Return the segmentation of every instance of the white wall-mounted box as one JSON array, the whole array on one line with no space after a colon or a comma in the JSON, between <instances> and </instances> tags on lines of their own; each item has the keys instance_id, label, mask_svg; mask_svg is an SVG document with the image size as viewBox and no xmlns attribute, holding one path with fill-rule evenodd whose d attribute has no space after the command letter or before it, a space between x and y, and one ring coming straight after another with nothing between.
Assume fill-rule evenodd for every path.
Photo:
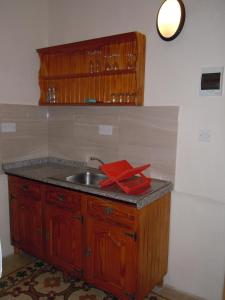
<instances>
[{"instance_id":1,"label":"white wall-mounted box","mask_svg":"<svg viewBox=\"0 0 225 300\"><path fill-rule=\"evenodd\" d=\"M200 95L203 96L222 96L223 78L224 67L211 67L207 68L202 68L200 84Z\"/></svg>"}]
</instances>

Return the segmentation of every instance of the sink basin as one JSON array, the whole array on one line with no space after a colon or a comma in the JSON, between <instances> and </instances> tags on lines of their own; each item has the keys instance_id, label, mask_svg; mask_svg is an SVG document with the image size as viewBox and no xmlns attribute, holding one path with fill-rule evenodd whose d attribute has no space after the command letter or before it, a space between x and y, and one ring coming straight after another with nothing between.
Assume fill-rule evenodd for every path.
<instances>
[{"instance_id":1,"label":"sink basin","mask_svg":"<svg viewBox=\"0 0 225 300\"><path fill-rule=\"evenodd\" d=\"M98 186L100 181L105 179L107 178L104 174L100 173L96 173L89 171L85 171L74 175L68 176L64 179L69 182L80 184L88 186Z\"/></svg>"}]
</instances>

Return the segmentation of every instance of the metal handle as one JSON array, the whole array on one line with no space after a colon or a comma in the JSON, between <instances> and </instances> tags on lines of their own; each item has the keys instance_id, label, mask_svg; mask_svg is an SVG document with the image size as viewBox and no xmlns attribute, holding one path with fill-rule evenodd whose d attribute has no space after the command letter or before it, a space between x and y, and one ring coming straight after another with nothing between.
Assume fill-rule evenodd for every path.
<instances>
[{"instance_id":1,"label":"metal handle","mask_svg":"<svg viewBox=\"0 0 225 300\"><path fill-rule=\"evenodd\" d=\"M26 185L22 185L22 189L24 192L28 190L28 186Z\"/></svg>"},{"instance_id":2,"label":"metal handle","mask_svg":"<svg viewBox=\"0 0 225 300\"><path fill-rule=\"evenodd\" d=\"M60 201L64 201L65 199L65 195L62 194L58 196L58 200Z\"/></svg>"},{"instance_id":3,"label":"metal handle","mask_svg":"<svg viewBox=\"0 0 225 300\"><path fill-rule=\"evenodd\" d=\"M135 232L124 232L124 234L128 236L134 240L136 241L137 239L137 233Z\"/></svg>"},{"instance_id":4,"label":"metal handle","mask_svg":"<svg viewBox=\"0 0 225 300\"><path fill-rule=\"evenodd\" d=\"M107 215L111 215L113 212L113 208L109 207L105 207L104 210L105 214Z\"/></svg>"},{"instance_id":5,"label":"metal handle","mask_svg":"<svg viewBox=\"0 0 225 300\"><path fill-rule=\"evenodd\" d=\"M84 221L84 217L81 215L75 215L73 218L76 220L80 221L80 223L83 223Z\"/></svg>"}]
</instances>

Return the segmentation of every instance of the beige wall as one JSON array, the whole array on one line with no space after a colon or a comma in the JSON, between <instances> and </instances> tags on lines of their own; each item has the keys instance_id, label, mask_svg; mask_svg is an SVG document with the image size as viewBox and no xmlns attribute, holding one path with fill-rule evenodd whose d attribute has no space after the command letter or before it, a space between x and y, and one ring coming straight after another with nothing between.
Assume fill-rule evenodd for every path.
<instances>
[{"instance_id":1,"label":"beige wall","mask_svg":"<svg viewBox=\"0 0 225 300\"><path fill-rule=\"evenodd\" d=\"M14 123L16 126L16 132L0 132L0 141L1 145L0 152L1 161L6 162L28 159L38 157L44 157L48 155L48 132L47 113L47 109L42 107L25 105L16 105L0 104L0 124L9 123Z\"/></svg>"},{"instance_id":2,"label":"beige wall","mask_svg":"<svg viewBox=\"0 0 225 300\"><path fill-rule=\"evenodd\" d=\"M46 46L48 42L47 23L47 0L21 0L17 1L13 0L0 0L0 37L1 41L0 54L0 103L27 104L33 105L38 104L39 94L39 89L37 83L38 78L39 60L37 55L35 49Z\"/></svg>"},{"instance_id":3,"label":"beige wall","mask_svg":"<svg viewBox=\"0 0 225 300\"><path fill-rule=\"evenodd\" d=\"M37 83L38 59L33 49L46 46L48 33L50 45L135 30L145 33L147 37L147 49L145 99L145 105L180 106L179 120L176 183L172 201L169 271L166 282L175 287L210 300L221 300L223 287L225 263L225 187L224 183L225 173L225 120L224 116L225 106L224 97L199 97L198 93L201 67L225 65L225 40L224 36L225 18L225 0L185 0L187 17L184 29L177 39L169 43L160 40L155 30L155 18L161 1L155 0L148 1L144 0L47 0L19 0L2 0L0 4L0 34L1 38L0 57L0 103L37 104L39 95ZM1 175L0 180L1 188L1 212L7 213L5 205L7 184ZM198 141L199 130L205 128L211 130L211 143L202 143ZM1 218L0 237L5 236L9 241L7 220ZM49 13L46 7L49 3Z\"/></svg>"},{"instance_id":4,"label":"beige wall","mask_svg":"<svg viewBox=\"0 0 225 300\"><path fill-rule=\"evenodd\" d=\"M225 22L225 0L184 0L187 15L184 29L177 39L171 42L165 42L158 37L155 26L157 11L162 1L156 0L107 0L49 0L49 45L75 41L118 33L137 30L146 34L147 40L145 91L145 106L165 106L176 105L180 107L179 118L175 189L172 201L170 257L169 271L166 283L178 288L209 300L221 300L223 287L225 264L225 186L224 182L225 174L225 93L220 97L199 97L200 72L202 67L225 66L225 38L224 34ZM209 129L211 133L211 139L210 143L199 142L198 137L201 129Z\"/></svg>"},{"instance_id":5,"label":"beige wall","mask_svg":"<svg viewBox=\"0 0 225 300\"><path fill-rule=\"evenodd\" d=\"M21 0L17 1L13 0L0 0L0 37L1 41L0 52L0 122L7 121L16 122L17 126L17 133L12 133L4 134L0 132L0 162L2 158L8 160L27 158L46 154L47 148L47 141L46 134L42 134L44 125L41 121L40 113L23 106L10 107L2 104L28 104L37 105L39 96L39 89L37 84L39 63L35 49L46 46L48 41L47 20L48 8L46 0ZM10 245L9 226L9 219L7 189L7 179L5 175L0 175L0 236L3 246L3 256L13 252Z\"/></svg>"},{"instance_id":6,"label":"beige wall","mask_svg":"<svg viewBox=\"0 0 225 300\"><path fill-rule=\"evenodd\" d=\"M185 193L192 193L199 196L209 197L225 204L225 184L216 178L225 178L225 141L222 137L225 133L225 120L223 112L225 111L225 91L222 97L199 97L199 91L201 67L225 66L225 41L223 29L225 25L225 0L200 0L196 1L190 0L185 1L187 18L183 31L173 42L162 41L157 34L155 24L157 12L161 2L157 0L148 1L144 0L96 0L92 2L88 0L78 0L74 1L68 0L49 0L49 45L75 41L112 34L136 30L146 34L147 40L145 90L145 106L160 105L166 106L171 105L176 105L180 106L176 189ZM201 129L209 129L211 133L211 143L201 143L197 140ZM64 20L63 24L58 20Z\"/></svg>"},{"instance_id":7,"label":"beige wall","mask_svg":"<svg viewBox=\"0 0 225 300\"><path fill-rule=\"evenodd\" d=\"M16 132L5 133L0 131L0 205L0 238L2 242L3 252L4 256L12 253L12 248L10 245L9 220L7 177L1 173L1 162L29 159L29 158L44 157L48 155L48 130L46 109L37 106L19 105L0 104L0 124L12 122L16 124Z\"/></svg>"},{"instance_id":8,"label":"beige wall","mask_svg":"<svg viewBox=\"0 0 225 300\"><path fill-rule=\"evenodd\" d=\"M89 156L96 156L107 162L124 159L128 160L134 165L142 165L151 162L151 168L147 171L147 175L161 179L166 179L174 182L175 174L176 152L178 111L178 107L162 107L118 108L95 107L85 108L79 107L73 108L55 108L49 109L49 126L48 137L49 155L82 161L86 161L90 164ZM113 132L111 136L99 135L99 125L109 125L113 127ZM98 164L92 164L92 166L98 167Z\"/></svg>"}]
</instances>

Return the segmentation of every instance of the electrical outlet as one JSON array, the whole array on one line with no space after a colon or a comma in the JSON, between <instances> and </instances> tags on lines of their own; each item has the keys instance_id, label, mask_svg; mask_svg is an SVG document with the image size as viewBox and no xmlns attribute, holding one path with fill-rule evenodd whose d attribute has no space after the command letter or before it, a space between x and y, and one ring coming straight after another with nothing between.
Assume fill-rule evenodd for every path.
<instances>
[{"instance_id":1,"label":"electrical outlet","mask_svg":"<svg viewBox=\"0 0 225 300\"><path fill-rule=\"evenodd\" d=\"M2 123L1 124L1 132L4 133L9 133L16 132L16 123L12 122L4 123L6 122Z\"/></svg>"},{"instance_id":2,"label":"electrical outlet","mask_svg":"<svg viewBox=\"0 0 225 300\"><path fill-rule=\"evenodd\" d=\"M113 129L114 128L110 125L99 125L99 135L112 135Z\"/></svg>"}]
</instances>

